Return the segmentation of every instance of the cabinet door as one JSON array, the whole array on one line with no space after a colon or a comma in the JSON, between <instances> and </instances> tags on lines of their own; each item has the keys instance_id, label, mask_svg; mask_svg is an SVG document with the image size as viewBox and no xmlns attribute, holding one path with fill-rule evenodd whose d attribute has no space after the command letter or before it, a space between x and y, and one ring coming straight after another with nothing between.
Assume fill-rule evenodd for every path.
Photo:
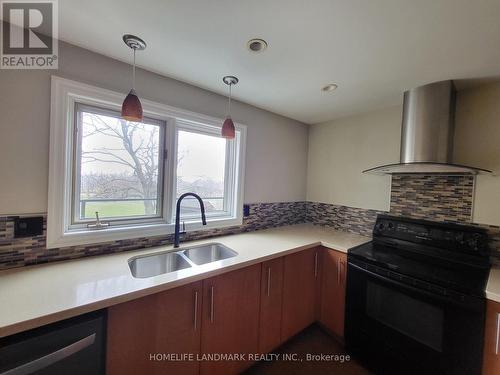
<instances>
[{"instance_id":1,"label":"cabinet door","mask_svg":"<svg viewBox=\"0 0 500 375\"><path fill-rule=\"evenodd\" d=\"M200 350L201 322L202 282L197 282L180 287L114 306L108 308L107 365L107 375L142 374L199 374L199 364L195 361L169 361L165 360L157 361L150 359L150 354L165 353L175 353L180 354L189 353L196 357Z\"/></svg>"},{"instance_id":2,"label":"cabinet door","mask_svg":"<svg viewBox=\"0 0 500 375\"><path fill-rule=\"evenodd\" d=\"M282 314L282 343L311 324L316 320L316 307L317 285L319 278L319 248L314 248L289 255L284 257L283 303Z\"/></svg>"},{"instance_id":3,"label":"cabinet door","mask_svg":"<svg viewBox=\"0 0 500 375\"><path fill-rule=\"evenodd\" d=\"M483 371L483 375L496 375L500 374L500 303L488 300L487 302L485 332L484 350Z\"/></svg>"},{"instance_id":4,"label":"cabinet door","mask_svg":"<svg viewBox=\"0 0 500 375\"><path fill-rule=\"evenodd\" d=\"M259 311L261 268L261 263L253 266L223 274L203 281L203 307L201 349L203 354L211 354L257 353L258 346ZM238 374L252 363L241 361L202 361L200 374L204 375L213 374L221 375L226 374Z\"/></svg>"},{"instance_id":5,"label":"cabinet door","mask_svg":"<svg viewBox=\"0 0 500 375\"><path fill-rule=\"evenodd\" d=\"M343 253L334 250L324 249L322 256L322 270L320 314L320 323L336 335L343 338L344 332L345 296L347 261L347 255Z\"/></svg>"},{"instance_id":6,"label":"cabinet door","mask_svg":"<svg viewBox=\"0 0 500 375\"><path fill-rule=\"evenodd\" d=\"M262 263L261 278L261 294L260 315L259 338L259 353L268 353L280 345L281 341L282 298L283 288L283 258L279 258L268 261Z\"/></svg>"}]
</instances>

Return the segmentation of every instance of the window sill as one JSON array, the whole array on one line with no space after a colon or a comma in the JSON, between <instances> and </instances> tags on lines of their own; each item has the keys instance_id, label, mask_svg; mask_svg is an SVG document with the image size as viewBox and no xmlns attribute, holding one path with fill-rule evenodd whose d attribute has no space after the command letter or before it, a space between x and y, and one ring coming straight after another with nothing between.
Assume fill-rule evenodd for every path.
<instances>
[{"instance_id":1,"label":"window sill","mask_svg":"<svg viewBox=\"0 0 500 375\"><path fill-rule=\"evenodd\" d=\"M96 230L84 229L86 230L75 230L67 231L61 236L57 236L48 231L46 248L57 248L81 245L90 245L121 240L142 238L146 237L163 236L173 234L175 230L175 224L171 223L156 223L154 224L148 224L124 226L117 226ZM242 218L219 218L208 221L206 226L203 226L200 221L185 221L186 232L199 231L236 226L242 224Z\"/></svg>"}]
</instances>

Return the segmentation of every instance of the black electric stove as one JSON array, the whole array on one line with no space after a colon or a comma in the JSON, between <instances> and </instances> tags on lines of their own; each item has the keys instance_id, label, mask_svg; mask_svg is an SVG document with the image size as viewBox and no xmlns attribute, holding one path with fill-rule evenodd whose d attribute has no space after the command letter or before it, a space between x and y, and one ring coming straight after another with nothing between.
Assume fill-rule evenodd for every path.
<instances>
[{"instance_id":1,"label":"black electric stove","mask_svg":"<svg viewBox=\"0 0 500 375\"><path fill-rule=\"evenodd\" d=\"M372 241L348 251L348 274L346 304L346 342L349 348L356 352L380 373L421 373L426 372L436 374L479 374L481 366L483 331L485 310L484 292L489 272L488 240L486 232L479 227L436 222L384 215L379 215L374 228Z\"/></svg>"}]
</instances>

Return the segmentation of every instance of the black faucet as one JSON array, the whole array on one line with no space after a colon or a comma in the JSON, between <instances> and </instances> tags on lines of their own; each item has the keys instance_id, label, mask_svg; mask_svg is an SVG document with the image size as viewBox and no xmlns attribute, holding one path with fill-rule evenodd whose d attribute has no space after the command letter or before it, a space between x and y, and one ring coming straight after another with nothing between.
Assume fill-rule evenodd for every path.
<instances>
[{"instance_id":1,"label":"black faucet","mask_svg":"<svg viewBox=\"0 0 500 375\"><path fill-rule=\"evenodd\" d=\"M208 224L206 222L205 209L204 204L202 200L198 195L194 193L189 192L181 195L177 201L176 208L175 228L174 239L174 248L178 248L180 241L180 210L181 202L186 196L191 196L197 199L200 205L202 224L204 225ZM182 233L185 233L185 229L184 229Z\"/></svg>"}]
</instances>

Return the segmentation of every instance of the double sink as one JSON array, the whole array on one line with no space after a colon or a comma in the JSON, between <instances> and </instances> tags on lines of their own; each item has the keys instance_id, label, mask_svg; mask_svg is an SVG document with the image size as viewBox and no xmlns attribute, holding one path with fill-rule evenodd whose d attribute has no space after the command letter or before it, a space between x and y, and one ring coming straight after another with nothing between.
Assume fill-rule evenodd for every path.
<instances>
[{"instance_id":1,"label":"double sink","mask_svg":"<svg viewBox=\"0 0 500 375\"><path fill-rule=\"evenodd\" d=\"M239 254L235 251L219 243L208 243L210 244L201 245L183 249L175 252L170 251L148 255L139 256L131 258L128 262L132 275L137 278L146 278L193 267L199 266L205 264L230 258Z\"/></svg>"}]
</instances>

